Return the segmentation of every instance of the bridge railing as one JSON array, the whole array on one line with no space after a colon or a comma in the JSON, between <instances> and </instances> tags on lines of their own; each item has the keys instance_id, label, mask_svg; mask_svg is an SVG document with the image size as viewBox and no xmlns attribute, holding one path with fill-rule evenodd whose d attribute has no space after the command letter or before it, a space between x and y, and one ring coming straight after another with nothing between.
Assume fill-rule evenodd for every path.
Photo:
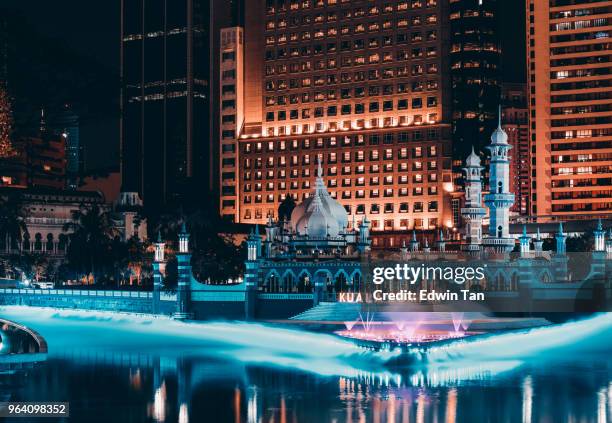
<instances>
[{"instance_id":1,"label":"bridge railing","mask_svg":"<svg viewBox=\"0 0 612 423\"><path fill-rule=\"evenodd\" d=\"M27 295L52 296L87 296L104 297L139 298L148 299L152 298L152 292L134 291L95 290L82 290L60 289L38 289L16 288L0 288L0 294Z\"/></svg>"},{"instance_id":2,"label":"bridge railing","mask_svg":"<svg viewBox=\"0 0 612 423\"><path fill-rule=\"evenodd\" d=\"M313 300L313 294L303 293L262 293L258 295L258 299L269 300Z\"/></svg>"}]
</instances>

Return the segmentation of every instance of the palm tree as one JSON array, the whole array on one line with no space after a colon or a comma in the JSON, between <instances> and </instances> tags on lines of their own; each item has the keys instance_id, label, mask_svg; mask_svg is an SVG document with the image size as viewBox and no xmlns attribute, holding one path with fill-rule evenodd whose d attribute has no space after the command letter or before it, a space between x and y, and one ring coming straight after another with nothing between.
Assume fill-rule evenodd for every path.
<instances>
[{"instance_id":1,"label":"palm tree","mask_svg":"<svg viewBox=\"0 0 612 423\"><path fill-rule=\"evenodd\" d=\"M9 238L14 242L20 243L23 235L27 230L25 221L26 217L26 213L21 202L13 197L4 198L0 197L0 232L1 236L5 236L6 242L9 242Z\"/></svg>"},{"instance_id":2,"label":"palm tree","mask_svg":"<svg viewBox=\"0 0 612 423\"><path fill-rule=\"evenodd\" d=\"M95 282L96 270L101 270L112 261L111 254L111 242L116 234L116 230L112 226L110 222L109 213L98 205L95 204L88 207L82 204L79 210L73 212L72 217L72 222L66 223L62 229L66 232L70 232L69 238L70 240L67 253L67 258L71 265L83 274L92 274Z\"/></svg>"}]
</instances>

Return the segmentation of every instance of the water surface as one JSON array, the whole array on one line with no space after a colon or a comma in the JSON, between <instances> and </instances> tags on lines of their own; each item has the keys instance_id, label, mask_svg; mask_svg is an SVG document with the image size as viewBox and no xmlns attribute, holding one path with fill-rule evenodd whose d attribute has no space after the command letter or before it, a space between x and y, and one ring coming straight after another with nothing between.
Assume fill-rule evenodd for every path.
<instances>
[{"instance_id":1,"label":"water surface","mask_svg":"<svg viewBox=\"0 0 612 423\"><path fill-rule=\"evenodd\" d=\"M49 344L49 360L33 368L0 377L0 399L15 401L70 401L71 421L154 422L280 422L381 422L543 422L612 422L612 315L598 316L585 323L572 323L556 328L496 337L477 343L464 343L433 353L427 362L408 368L396 369L384 365L393 355L366 352L334 337L255 324L235 323L184 324L164 319L112 315L105 313L67 312L12 307L0 309L0 316L28 325L46 338Z\"/></svg>"}]
</instances>

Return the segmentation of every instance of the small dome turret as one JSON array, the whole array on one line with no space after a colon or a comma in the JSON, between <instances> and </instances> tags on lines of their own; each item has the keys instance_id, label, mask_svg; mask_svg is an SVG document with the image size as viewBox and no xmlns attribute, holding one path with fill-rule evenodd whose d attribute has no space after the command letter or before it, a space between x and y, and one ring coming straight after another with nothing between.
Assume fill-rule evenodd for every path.
<instances>
[{"instance_id":1,"label":"small dome turret","mask_svg":"<svg viewBox=\"0 0 612 423\"><path fill-rule=\"evenodd\" d=\"M498 119L498 126L491 136L491 145L508 144L508 137L507 133L503 130L501 122L501 105L499 106Z\"/></svg>"},{"instance_id":2,"label":"small dome turret","mask_svg":"<svg viewBox=\"0 0 612 423\"><path fill-rule=\"evenodd\" d=\"M476 154L473 147L472 146L472 151L470 155L467 157L466 162L466 166L469 167L480 167L481 165L481 161L480 157Z\"/></svg>"}]
</instances>

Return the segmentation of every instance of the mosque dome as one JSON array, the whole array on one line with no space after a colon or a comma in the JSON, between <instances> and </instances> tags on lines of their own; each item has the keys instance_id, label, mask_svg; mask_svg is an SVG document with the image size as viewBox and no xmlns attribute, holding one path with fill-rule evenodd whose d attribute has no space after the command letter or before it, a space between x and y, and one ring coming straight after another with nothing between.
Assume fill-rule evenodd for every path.
<instances>
[{"instance_id":1,"label":"mosque dome","mask_svg":"<svg viewBox=\"0 0 612 423\"><path fill-rule=\"evenodd\" d=\"M311 236L311 224L307 221L314 215L317 217L313 223L322 216L326 219L326 223L322 226L325 230L324 237L328 232L330 236L337 236L341 231L347 227L348 221L347 212L341 204L331 197L325 186L322 176L322 170L319 162L314 192L300 204L294 208L291 214L291 227L300 234L305 234L307 231ZM320 210L314 213L315 206ZM329 225L329 231L326 230Z\"/></svg>"},{"instance_id":2,"label":"mosque dome","mask_svg":"<svg viewBox=\"0 0 612 423\"><path fill-rule=\"evenodd\" d=\"M493 133L491 136L491 139L492 145L501 144L507 144L508 142L508 136L507 134L500 125Z\"/></svg>"},{"instance_id":3,"label":"mosque dome","mask_svg":"<svg viewBox=\"0 0 612 423\"><path fill-rule=\"evenodd\" d=\"M298 233L307 235L312 238L324 238L328 236L333 237L338 236L340 229L335 218L324 208L320 196L314 195L304 215L299 220L296 224L296 229Z\"/></svg>"},{"instance_id":4,"label":"mosque dome","mask_svg":"<svg viewBox=\"0 0 612 423\"><path fill-rule=\"evenodd\" d=\"M472 151L470 155L467 157L466 162L466 166L469 167L480 167L481 163L481 159L480 158L475 152L473 147L472 146Z\"/></svg>"}]
</instances>

